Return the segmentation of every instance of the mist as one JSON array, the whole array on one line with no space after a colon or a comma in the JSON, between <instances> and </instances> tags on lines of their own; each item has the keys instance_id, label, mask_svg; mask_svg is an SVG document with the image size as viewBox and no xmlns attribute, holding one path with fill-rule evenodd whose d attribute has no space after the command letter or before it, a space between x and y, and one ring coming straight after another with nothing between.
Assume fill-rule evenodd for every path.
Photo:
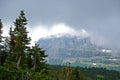
<instances>
[{"instance_id":1,"label":"mist","mask_svg":"<svg viewBox=\"0 0 120 80\"><path fill-rule=\"evenodd\" d=\"M32 27L28 27L29 32L29 36L32 38L32 42L30 43L34 44L34 42L36 42L41 38L47 38L53 36L51 35L55 35L57 37L66 36L64 35L74 36L78 36L80 38L90 37L94 44L95 43L99 45L103 45L105 41L104 42L102 37L98 37L97 35L94 35L88 31L82 28L80 29L74 29L74 28L70 26L65 24L66 23L56 23L58 24L54 24L50 26L46 25L39 25Z\"/></svg>"}]
</instances>

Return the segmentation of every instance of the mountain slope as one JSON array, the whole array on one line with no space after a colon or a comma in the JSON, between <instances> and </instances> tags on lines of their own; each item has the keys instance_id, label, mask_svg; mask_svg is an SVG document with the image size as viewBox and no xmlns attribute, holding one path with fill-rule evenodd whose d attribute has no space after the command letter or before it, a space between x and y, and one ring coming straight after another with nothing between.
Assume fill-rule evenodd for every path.
<instances>
[{"instance_id":1,"label":"mountain slope","mask_svg":"<svg viewBox=\"0 0 120 80\"><path fill-rule=\"evenodd\" d=\"M46 51L48 55L48 63L51 64L58 64L65 65L67 63L71 63L71 65L76 66L90 66L90 67L94 66L99 67L114 68L118 68L120 65L120 59L116 59L112 58L111 54L113 53L112 50L105 49L102 47L98 45L93 41L91 37L86 37L74 36L66 35L62 36L58 35L52 35L52 36L45 38L43 38L39 39L38 43L40 44L40 47L44 48Z\"/></svg>"}]
</instances>

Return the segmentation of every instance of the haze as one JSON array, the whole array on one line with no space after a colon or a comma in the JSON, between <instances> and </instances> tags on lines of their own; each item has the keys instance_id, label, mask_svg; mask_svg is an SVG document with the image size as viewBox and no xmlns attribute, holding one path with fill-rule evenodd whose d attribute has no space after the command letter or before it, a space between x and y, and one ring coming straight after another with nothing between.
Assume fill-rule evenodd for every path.
<instances>
[{"instance_id":1,"label":"haze","mask_svg":"<svg viewBox=\"0 0 120 80\"><path fill-rule=\"evenodd\" d=\"M73 31L77 31L84 30L91 33L95 35L101 39L105 45L116 48L120 48L120 36L119 38L120 30L120 0L30 0L32 1L28 0L0 0L0 18L2 19L3 23L5 26L5 31L7 31L9 29L10 25L13 25L13 23L16 18L19 14L20 10L25 10L26 16L28 20L28 28L34 30L29 33L32 35L33 38L35 35L39 36L34 38L36 40L40 37L39 34L46 35L44 36L52 34L55 32L52 33L53 26L54 24L58 25L62 23L63 24L67 25L64 29L68 28ZM59 30L59 28L58 28L54 26L54 27L57 33ZM36 31L36 27L41 31ZM63 32L67 30L62 30L64 31L60 33L65 33ZM45 32L47 31L48 33ZM67 31L70 32L72 31Z\"/></svg>"}]
</instances>

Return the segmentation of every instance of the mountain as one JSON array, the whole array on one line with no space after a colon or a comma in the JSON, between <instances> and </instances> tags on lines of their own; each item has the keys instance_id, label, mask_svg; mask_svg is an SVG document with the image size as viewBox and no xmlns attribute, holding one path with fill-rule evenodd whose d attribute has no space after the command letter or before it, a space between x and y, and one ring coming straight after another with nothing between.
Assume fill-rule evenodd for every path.
<instances>
[{"instance_id":1,"label":"mountain","mask_svg":"<svg viewBox=\"0 0 120 80\"><path fill-rule=\"evenodd\" d=\"M85 37L83 37L76 35L72 35L66 34L64 35L59 34L55 35L51 35L51 36L39 39L38 42L40 46L41 47L46 50L46 52L48 55L48 63L50 64L67 65L69 63L71 63L69 64L73 66L94 67L104 67L109 69L113 69L120 70L120 58L116 57L114 57L111 55L115 52L110 49L107 49L102 46L98 45L94 40L95 39L91 39L93 38L89 36Z\"/></svg>"}]
</instances>

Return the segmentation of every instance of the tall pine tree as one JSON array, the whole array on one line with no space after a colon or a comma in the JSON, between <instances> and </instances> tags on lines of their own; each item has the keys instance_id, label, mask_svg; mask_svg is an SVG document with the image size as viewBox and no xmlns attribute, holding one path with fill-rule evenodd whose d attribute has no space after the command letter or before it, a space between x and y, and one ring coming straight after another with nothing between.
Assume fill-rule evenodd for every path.
<instances>
[{"instance_id":1,"label":"tall pine tree","mask_svg":"<svg viewBox=\"0 0 120 80\"><path fill-rule=\"evenodd\" d=\"M2 34L3 30L2 32L3 25L1 21L1 18L0 21L0 44L2 41ZM0 49L1 49L1 48L0 47Z\"/></svg>"},{"instance_id":2,"label":"tall pine tree","mask_svg":"<svg viewBox=\"0 0 120 80\"><path fill-rule=\"evenodd\" d=\"M39 46L36 42L34 47L33 45L31 50L32 54L32 59L31 57L32 60L33 68L35 72L39 72L40 71L44 68L45 68L45 62L46 64L45 58L48 56L45 54L45 50L44 50L41 48Z\"/></svg>"},{"instance_id":3,"label":"tall pine tree","mask_svg":"<svg viewBox=\"0 0 120 80\"><path fill-rule=\"evenodd\" d=\"M0 65L1 65L3 61L2 60L2 43L1 45L2 41L2 28L3 26L0 18Z\"/></svg>"},{"instance_id":4,"label":"tall pine tree","mask_svg":"<svg viewBox=\"0 0 120 80\"><path fill-rule=\"evenodd\" d=\"M44 59L48 56L45 54L45 50L44 50L41 48L39 46L36 42L34 46L32 46L32 48L30 49L30 53L29 57L30 55L29 60L29 64L28 62L31 72L32 70L31 75L32 73L31 77L32 79L41 80L47 80L48 76L47 78L47 72L46 68L47 70L46 64L46 60Z\"/></svg>"},{"instance_id":5,"label":"tall pine tree","mask_svg":"<svg viewBox=\"0 0 120 80\"><path fill-rule=\"evenodd\" d=\"M3 25L1 19L0 20L0 65L3 65L4 61L5 63L6 53L5 55L4 51L3 38L2 34L3 32L2 27L3 29Z\"/></svg>"},{"instance_id":6,"label":"tall pine tree","mask_svg":"<svg viewBox=\"0 0 120 80\"><path fill-rule=\"evenodd\" d=\"M30 43L30 39L31 41L30 37L28 37L27 33L28 33L26 29L27 20L25 16L24 11L21 11L20 15L16 20L14 23L15 27L12 31L12 28L10 28L10 34L9 32L10 36L10 44L9 42L10 46L10 52L15 59L13 60L16 61L16 66L18 69L21 65L21 67L26 66L23 64L27 61L25 61L27 56L27 51L29 47L28 46Z\"/></svg>"}]
</instances>

